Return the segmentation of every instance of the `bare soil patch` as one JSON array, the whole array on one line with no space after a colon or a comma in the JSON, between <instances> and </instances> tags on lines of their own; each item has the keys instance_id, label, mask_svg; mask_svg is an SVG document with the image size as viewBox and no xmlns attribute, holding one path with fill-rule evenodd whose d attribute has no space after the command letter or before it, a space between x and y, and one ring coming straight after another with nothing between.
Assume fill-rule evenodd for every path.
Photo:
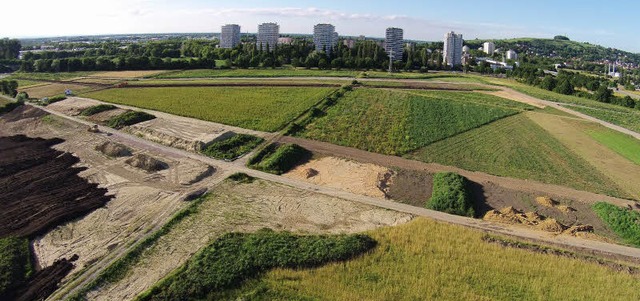
<instances>
[{"instance_id":1,"label":"bare soil patch","mask_svg":"<svg viewBox=\"0 0 640 301\"><path fill-rule=\"evenodd\" d=\"M71 116L76 116L80 114L84 110L97 104L98 103L87 101L82 99L76 98L67 98L67 99L48 105L47 109L61 113Z\"/></svg>"},{"instance_id":2,"label":"bare soil patch","mask_svg":"<svg viewBox=\"0 0 640 301\"><path fill-rule=\"evenodd\" d=\"M132 299L182 264L207 243L225 233L233 231L255 231L265 227L274 229L305 233L348 233L365 231L383 226L402 224L412 219L411 215L391 211L363 205L262 180L256 180L252 183L240 184L227 180L212 190L212 196L198 207L197 213L186 218L166 235L160 238L155 245L147 250L140 261L133 267L124 279L89 293L88 300L125 300Z\"/></svg>"},{"instance_id":3,"label":"bare soil patch","mask_svg":"<svg viewBox=\"0 0 640 301\"><path fill-rule=\"evenodd\" d=\"M166 169L169 167L166 163L159 160L151 156L143 154L137 154L132 157L126 160L125 163L148 172L154 172Z\"/></svg>"},{"instance_id":4,"label":"bare soil patch","mask_svg":"<svg viewBox=\"0 0 640 301\"><path fill-rule=\"evenodd\" d=\"M49 97L57 95L64 94L65 90L70 89L74 93L78 93L83 92L94 89L94 87L87 85L76 84L70 83L53 83L48 85L36 86L32 87L23 89L19 89L20 92L27 92L31 98L40 98Z\"/></svg>"},{"instance_id":5,"label":"bare soil patch","mask_svg":"<svg viewBox=\"0 0 640 301\"><path fill-rule=\"evenodd\" d=\"M547 106L538 99L519 92L515 91L511 89L503 88L502 90L498 91L486 92L482 92L484 93L504 98L531 105L535 107L541 108L545 108Z\"/></svg>"},{"instance_id":6,"label":"bare soil patch","mask_svg":"<svg viewBox=\"0 0 640 301\"><path fill-rule=\"evenodd\" d=\"M427 200L431 197L433 182L433 174L421 171L394 168L394 175L389 183L388 196L395 201L401 202L419 207L424 207Z\"/></svg>"},{"instance_id":7,"label":"bare soil patch","mask_svg":"<svg viewBox=\"0 0 640 301\"><path fill-rule=\"evenodd\" d=\"M111 71L96 73L93 74L89 77L104 78L121 78L126 79L137 78L154 75L166 72L166 70L148 70L144 71Z\"/></svg>"},{"instance_id":8,"label":"bare soil patch","mask_svg":"<svg viewBox=\"0 0 640 301\"><path fill-rule=\"evenodd\" d=\"M131 149L121 144L108 141L95 147L97 151L99 151L107 156L112 157L122 157L131 156Z\"/></svg>"},{"instance_id":9,"label":"bare soil patch","mask_svg":"<svg viewBox=\"0 0 640 301\"><path fill-rule=\"evenodd\" d=\"M357 194L374 197L385 198L385 193L384 188L386 184L385 174L391 173L390 169L372 164L366 164L333 157L324 157L319 159L315 159L298 166L283 176L306 181L314 184L337 188Z\"/></svg>"}]
</instances>

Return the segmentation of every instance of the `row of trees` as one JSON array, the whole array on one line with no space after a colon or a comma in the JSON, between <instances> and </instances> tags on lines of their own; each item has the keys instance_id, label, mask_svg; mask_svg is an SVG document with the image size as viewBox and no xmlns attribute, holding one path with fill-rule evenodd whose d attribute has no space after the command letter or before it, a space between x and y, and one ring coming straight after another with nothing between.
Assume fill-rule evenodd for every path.
<instances>
[{"instance_id":1,"label":"row of trees","mask_svg":"<svg viewBox=\"0 0 640 301\"><path fill-rule=\"evenodd\" d=\"M0 39L0 59L4 59L8 60L15 59L17 58L21 49L21 45L19 40L15 39L11 39L5 38L4 39Z\"/></svg>"},{"instance_id":2,"label":"row of trees","mask_svg":"<svg viewBox=\"0 0 640 301\"><path fill-rule=\"evenodd\" d=\"M10 95L8 96L14 97L17 95L18 83L16 80L4 80L0 81L0 92L5 95Z\"/></svg>"}]
</instances>

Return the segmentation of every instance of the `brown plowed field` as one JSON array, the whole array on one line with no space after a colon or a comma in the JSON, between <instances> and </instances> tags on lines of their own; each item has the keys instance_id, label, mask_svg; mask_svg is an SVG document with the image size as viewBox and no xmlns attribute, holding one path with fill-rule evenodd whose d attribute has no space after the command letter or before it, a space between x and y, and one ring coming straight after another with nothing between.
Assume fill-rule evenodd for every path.
<instances>
[{"instance_id":1,"label":"brown plowed field","mask_svg":"<svg viewBox=\"0 0 640 301\"><path fill-rule=\"evenodd\" d=\"M50 146L64 142L60 139L34 139L19 135L8 137L0 137L0 151L3 155L0 159L0 221L0 236L27 236L31 237L64 222L84 215L102 206L112 198L106 195L107 190L90 183L77 175L86 168L72 167L80 160L71 154L52 149Z\"/></svg>"}]
</instances>

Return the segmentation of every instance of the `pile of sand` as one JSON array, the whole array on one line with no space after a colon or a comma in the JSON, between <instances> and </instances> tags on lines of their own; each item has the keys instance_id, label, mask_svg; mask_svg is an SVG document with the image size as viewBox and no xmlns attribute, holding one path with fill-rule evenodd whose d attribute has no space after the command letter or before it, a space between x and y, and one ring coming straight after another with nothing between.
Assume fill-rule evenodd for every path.
<instances>
[{"instance_id":1,"label":"pile of sand","mask_svg":"<svg viewBox=\"0 0 640 301\"><path fill-rule=\"evenodd\" d=\"M144 154L137 154L131 158L128 159L124 162L130 165L144 170L148 172L154 172L166 169L168 168L168 164L152 157Z\"/></svg>"},{"instance_id":2,"label":"pile of sand","mask_svg":"<svg viewBox=\"0 0 640 301\"><path fill-rule=\"evenodd\" d=\"M313 160L300 166L283 175L286 177L306 181L315 184L344 190L352 193L375 197L384 198L386 195L381 188L380 183L380 179L389 179L393 173L388 169L384 167L372 164L366 164L334 157L324 157L320 159Z\"/></svg>"},{"instance_id":3,"label":"pile of sand","mask_svg":"<svg viewBox=\"0 0 640 301\"><path fill-rule=\"evenodd\" d=\"M548 218L537 224L537 228L539 229L547 232L560 233L566 229L566 227L553 218Z\"/></svg>"},{"instance_id":4,"label":"pile of sand","mask_svg":"<svg viewBox=\"0 0 640 301\"><path fill-rule=\"evenodd\" d=\"M560 234L560 233L587 238L591 238L591 236L596 236L593 233L593 227L589 225L575 225L571 227L568 227L559 222L555 219L546 217L535 212L530 212L524 213L512 207L506 207L499 210L491 210L487 212L483 218L483 220L516 225L522 225L534 228L540 230ZM590 237L586 235L590 233Z\"/></svg>"},{"instance_id":5,"label":"pile of sand","mask_svg":"<svg viewBox=\"0 0 640 301\"><path fill-rule=\"evenodd\" d=\"M131 150L127 147L121 144L107 141L97 146L96 147L95 149L106 155L110 157L120 157L131 156L132 154Z\"/></svg>"},{"instance_id":6,"label":"pile of sand","mask_svg":"<svg viewBox=\"0 0 640 301\"><path fill-rule=\"evenodd\" d=\"M536 201L539 205L550 208L555 208L562 212L566 214L577 211L573 208L565 205L559 205L559 202L556 201L546 196L542 196L544 197L538 197L537 196Z\"/></svg>"}]
</instances>

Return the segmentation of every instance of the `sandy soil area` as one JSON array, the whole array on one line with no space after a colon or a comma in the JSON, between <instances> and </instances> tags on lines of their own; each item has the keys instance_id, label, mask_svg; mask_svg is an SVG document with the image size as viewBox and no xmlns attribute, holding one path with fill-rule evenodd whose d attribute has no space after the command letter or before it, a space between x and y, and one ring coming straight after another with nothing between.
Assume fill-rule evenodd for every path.
<instances>
[{"instance_id":1,"label":"sandy soil area","mask_svg":"<svg viewBox=\"0 0 640 301\"><path fill-rule=\"evenodd\" d=\"M504 90L489 92L482 92L484 93L504 98L520 102L534 106L540 108L544 108L547 106L541 102L536 98L527 95L522 93L520 93L511 89L502 89Z\"/></svg>"},{"instance_id":2,"label":"sandy soil area","mask_svg":"<svg viewBox=\"0 0 640 301\"><path fill-rule=\"evenodd\" d=\"M49 97L57 95L64 94L65 90L68 89L72 90L72 92L76 93L89 90L93 89L91 86L66 83L54 83L56 84L51 84L39 86L35 86L30 88L23 89L19 89L20 92L27 92L31 98L38 98Z\"/></svg>"},{"instance_id":3,"label":"sandy soil area","mask_svg":"<svg viewBox=\"0 0 640 301\"><path fill-rule=\"evenodd\" d=\"M92 292L87 297L91 300L125 300L132 299L183 263L207 243L224 233L235 231L254 231L266 227L274 229L305 233L346 233L366 231L377 227L405 223L412 219L410 215L358 204L336 198L300 190L279 184L261 180L257 180L249 184L237 184L231 181L226 181L214 188L212 196L200 205L197 213L186 218L166 235L160 238L156 244L145 252L142 259L132 268L124 279Z\"/></svg>"},{"instance_id":4,"label":"sandy soil area","mask_svg":"<svg viewBox=\"0 0 640 301\"><path fill-rule=\"evenodd\" d=\"M212 181L217 181L220 176L216 173L209 177L213 172L212 168L203 163L189 159L177 160L151 155L168 164L168 169L154 173L149 173L123 163L129 157L109 158L94 148L108 140L108 136L88 133L84 127L55 117L43 121L39 118L31 118L3 123L0 127L0 135L23 134L32 137L57 137L67 140L54 148L72 153L81 159L79 165L89 167L79 175L107 189L115 197L102 208L96 210L84 217L61 226L34 240L33 245L38 264L43 267L48 266L61 257L70 257L74 254L80 255L76 267L71 273L76 273L86 266L94 263L118 248L123 247L138 239L152 228L162 223L186 204L182 199L190 192ZM133 148L133 154L141 152Z\"/></svg>"},{"instance_id":5,"label":"sandy soil area","mask_svg":"<svg viewBox=\"0 0 640 301\"><path fill-rule=\"evenodd\" d=\"M550 133L560 141L583 158L592 165L599 171L614 180L615 183L635 198L640 200L640 166L623 157L607 147L599 143L593 139L585 132L591 127L597 127L597 125L586 121L579 121L554 115L529 112L527 116Z\"/></svg>"},{"instance_id":6,"label":"sandy soil area","mask_svg":"<svg viewBox=\"0 0 640 301\"><path fill-rule=\"evenodd\" d=\"M73 116L79 115L84 109L88 108L97 104L98 103L87 101L82 99L74 98L69 98L62 101L56 102L47 106L47 109L68 115Z\"/></svg>"},{"instance_id":7,"label":"sandy soil area","mask_svg":"<svg viewBox=\"0 0 640 301\"><path fill-rule=\"evenodd\" d=\"M314 184L337 188L353 193L374 197L385 198L384 186L393 173L387 168L372 164L361 163L354 161L333 157L323 157L301 165L283 175L286 177L306 181Z\"/></svg>"},{"instance_id":8,"label":"sandy soil area","mask_svg":"<svg viewBox=\"0 0 640 301\"><path fill-rule=\"evenodd\" d=\"M166 72L165 70L149 70L147 71L110 71L91 74L90 78L91 77L108 78L136 78L154 75Z\"/></svg>"}]
</instances>

